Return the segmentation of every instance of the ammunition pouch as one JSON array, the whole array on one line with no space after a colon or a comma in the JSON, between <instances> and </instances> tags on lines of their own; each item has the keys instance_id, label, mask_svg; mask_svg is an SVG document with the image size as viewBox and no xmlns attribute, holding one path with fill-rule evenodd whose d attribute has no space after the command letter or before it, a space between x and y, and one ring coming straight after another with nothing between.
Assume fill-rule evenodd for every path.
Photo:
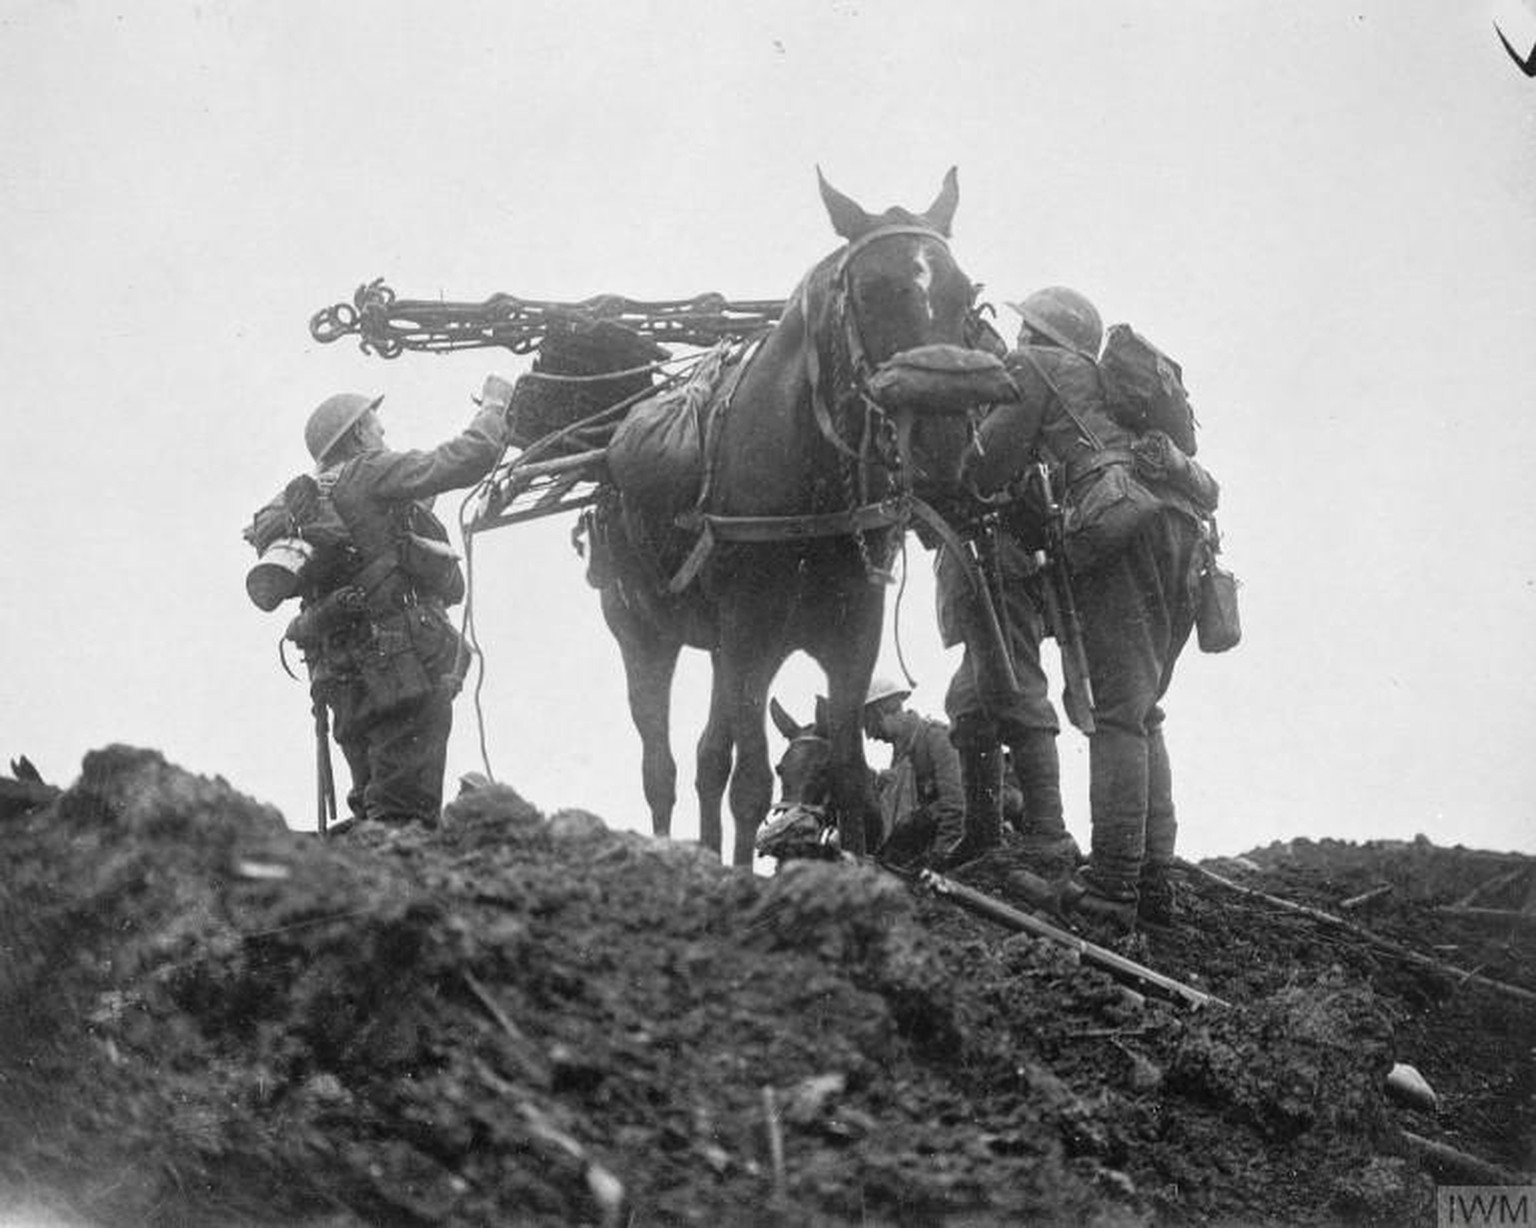
<instances>
[{"instance_id":1,"label":"ammunition pouch","mask_svg":"<svg viewBox=\"0 0 1536 1228\"><path fill-rule=\"evenodd\" d=\"M1105 451L1096 456L1096 463L1075 473L1064 501L1064 548L1071 570L1081 573L1095 569L1126 549L1137 534L1166 506L1164 500L1137 477L1131 456Z\"/></svg>"},{"instance_id":2,"label":"ammunition pouch","mask_svg":"<svg viewBox=\"0 0 1536 1228\"><path fill-rule=\"evenodd\" d=\"M416 505L410 505L396 540L396 554L400 571L406 575L412 588L424 596L441 601L446 606L454 605L463 600L466 592L466 582L458 556L447 541L437 535L441 531L434 518Z\"/></svg>"},{"instance_id":3,"label":"ammunition pouch","mask_svg":"<svg viewBox=\"0 0 1536 1228\"><path fill-rule=\"evenodd\" d=\"M371 636L359 647L355 658L361 689L355 709L351 715L353 725L362 726L420 703L436 691L437 685L414 641L409 620L414 610L405 610L373 623Z\"/></svg>"},{"instance_id":4,"label":"ammunition pouch","mask_svg":"<svg viewBox=\"0 0 1536 1228\"><path fill-rule=\"evenodd\" d=\"M335 590L310 605L290 621L285 636L307 654L312 650L324 647L337 633L355 630L367 618L367 599L365 591L360 586L346 585Z\"/></svg>"},{"instance_id":5,"label":"ammunition pouch","mask_svg":"<svg viewBox=\"0 0 1536 1228\"><path fill-rule=\"evenodd\" d=\"M1135 441L1131 448L1136 473L1143 481L1163 486L1187 500L1202 514L1208 515L1216 510L1219 499L1219 484L1200 463L1184 452L1168 435L1161 431L1150 431Z\"/></svg>"}]
</instances>

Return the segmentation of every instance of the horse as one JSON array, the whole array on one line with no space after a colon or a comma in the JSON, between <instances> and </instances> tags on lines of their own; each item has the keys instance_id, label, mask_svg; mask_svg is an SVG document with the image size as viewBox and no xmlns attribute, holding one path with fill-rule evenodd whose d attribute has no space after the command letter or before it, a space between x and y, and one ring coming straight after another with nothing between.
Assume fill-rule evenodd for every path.
<instances>
[{"instance_id":1,"label":"horse","mask_svg":"<svg viewBox=\"0 0 1536 1228\"><path fill-rule=\"evenodd\" d=\"M977 350L977 288L957 266L947 243L958 198L956 171L951 167L934 202L920 214L896 206L874 215L829 184L817 168L820 196L842 245L806 272L778 320L737 375L731 395L712 410L704 432L698 498L690 515L658 518L627 502L621 484L607 490L594 539L592 581L600 590L603 614L623 657L631 716L642 743L642 779L655 835L669 835L677 771L669 737L671 688L681 647L700 647L712 655L710 711L696 751L701 843L719 854L722 843L722 801L728 792L734 827L733 863L751 865L754 833L769 807L773 788L764 717L769 686L788 655L802 649L826 673L830 798L843 850L858 855L878 839L879 817L863 752L860 715L881 639L887 570L909 520L913 491L954 485L970 432L963 414L895 412L881 400L892 358L913 353L970 358ZM687 585L667 584L668 572L689 572ZM679 521L691 535L679 551Z\"/></svg>"}]
</instances>

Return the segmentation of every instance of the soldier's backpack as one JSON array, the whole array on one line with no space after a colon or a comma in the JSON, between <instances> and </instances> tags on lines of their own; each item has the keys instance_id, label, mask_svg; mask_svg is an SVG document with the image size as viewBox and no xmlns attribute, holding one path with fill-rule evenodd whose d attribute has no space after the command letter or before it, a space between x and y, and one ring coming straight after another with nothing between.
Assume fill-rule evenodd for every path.
<instances>
[{"instance_id":1,"label":"soldier's backpack","mask_svg":"<svg viewBox=\"0 0 1536 1228\"><path fill-rule=\"evenodd\" d=\"M1196 420L1183 384L1181 366L1127 324L1114 324L1108 330L1099 364L1104 380L1108 408L1120 423L1139 433L1154 430L1163 431L1188 456L1196 455Z\"/></svg>"}]
</instances>

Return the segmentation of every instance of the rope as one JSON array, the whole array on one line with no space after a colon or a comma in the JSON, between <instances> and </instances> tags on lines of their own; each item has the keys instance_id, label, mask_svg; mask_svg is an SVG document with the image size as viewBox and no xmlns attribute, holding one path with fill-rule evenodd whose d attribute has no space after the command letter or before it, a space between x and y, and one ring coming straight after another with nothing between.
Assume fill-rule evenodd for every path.
<instances>
[{"instance_id":1,"label":"rope","mask_svg":"<svg viewBox=\"0 0 1536 1228\"><path fill-rule=\"evenodd\" d=\"M900 542L901 574L894 605L892 633L898 666L901 670L907 686L912 689L916 688L917 682L907 665L902 645L901 624L901 615L908 578L908 570L909 560L906 534L903 532Z\"/></svg>"},{"instance_id":2,"label":"rope","mask_svg":"<svg viewBox=\"0 0 1536 1228\"><path fill-rule=\"evenodd\" d=\"M469 492L461 503L459 516L461 537L464 544L465 570L465 597L460 633L473 658L476 678L471 693L475 716L478 746L486 777L493 783L497 780L489 758L482 695L486 675L485 654L480 645L474 619L474 569L473 560L474 534L466 531L466 514L471 503L482 487L478 485Z\"/></svg>"}]
</instances>

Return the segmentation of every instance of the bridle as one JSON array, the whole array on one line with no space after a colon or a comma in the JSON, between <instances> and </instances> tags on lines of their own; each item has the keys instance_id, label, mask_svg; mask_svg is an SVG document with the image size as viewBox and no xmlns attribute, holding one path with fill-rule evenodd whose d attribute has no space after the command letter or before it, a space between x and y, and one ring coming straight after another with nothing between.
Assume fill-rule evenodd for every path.
<instances>
[{"instance_id":1,"label":"bridle","mask_svg":"<svg viewBox=\"0 0 1536 1228\"><path fill-rule=\"evenodd\" d=\"M892 237L917 236L938 244L947 256L951 255L947 238L931 227L913 224L893 224L876 227L848 242L839 255L829 278L830 306L834 330L841 335L853 391L867 411L858 449L853 447L838 433L823 387L819 347L811 329L810 276L803 281L800 289L800 307L806 333L804 348L806 372L813 412L819 431L841 455L861 466L867 465L874 440L875 421L891 422L893 416L869 387L875 368L868 357L856 301L852 294L852 270L855 257L876 243Z\"/></svg>"},{"instance_id":2,"label":"bridle","mask_svg":"<svg viewBox=\"0 0 1536 1228\"><path fill-rule=\"evenodd\" d=\"M759 828L756 843L761 854L780 858L814 856L835 857L839 848L838 824L832 820L830 803L799 800L781 800L772 804ZM813 742L828 746L828 740L820 734L804 733L790 739L789 747Z\"/></svg>"}]
</instances>

